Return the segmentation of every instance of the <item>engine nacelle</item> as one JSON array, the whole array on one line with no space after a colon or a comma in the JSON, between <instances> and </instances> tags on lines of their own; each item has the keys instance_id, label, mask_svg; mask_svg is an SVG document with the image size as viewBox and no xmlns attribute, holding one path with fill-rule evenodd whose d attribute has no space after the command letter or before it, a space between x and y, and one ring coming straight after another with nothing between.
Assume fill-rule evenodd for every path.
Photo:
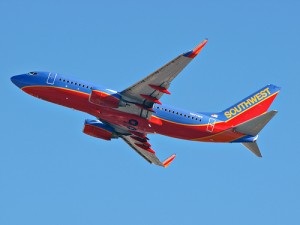
<instances>
[{"instance_id":1,"label":"engine nacelle","mask_svg":"<svg viewBox=\"0 0 300 225\"><path fill-rule=\"evenodd\" d=\"M106 107L114 108L118 108L118 107L123 105L123 102L121 101L121 97L115 93L109 93L106 89L105 91L99 90L92 90L91 95L90 93L89 101L94 104Z\"/></svg>"},{"instance_id":2,"label":"engine nacelle","mask_svg":"<svg viewBox=\"0 0 300 225\"><path fill-rule=\"evenodd\" d=\"M116 138L118 137L111 126L107 125L103 123L98 120L92 120L86 119L88 120L85 120L83 132L88 135L98 138L106 140L111 140L112 138Z\"/></svg>"}]
</instances>

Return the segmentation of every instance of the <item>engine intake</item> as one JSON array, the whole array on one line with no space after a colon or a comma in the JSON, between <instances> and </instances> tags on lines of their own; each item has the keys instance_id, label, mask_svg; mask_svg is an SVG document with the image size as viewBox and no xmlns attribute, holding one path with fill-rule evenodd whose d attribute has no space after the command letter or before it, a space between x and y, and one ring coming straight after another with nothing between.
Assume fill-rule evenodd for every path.
<instances>
[{"instance_id":1,"label":"engine intake","mask_svg":"<svg viewBox=\"0 0 300 225\"><path fill-rule=\"evenodd\" d=\"M114 131L112 127L99 121L100 120L92 120L86 119L84 125L84 127L83 132L88 135L98 138L106 140L111 140L112 138L116 138L118 137L116 133Z\"/></svg>"}]
</instances>

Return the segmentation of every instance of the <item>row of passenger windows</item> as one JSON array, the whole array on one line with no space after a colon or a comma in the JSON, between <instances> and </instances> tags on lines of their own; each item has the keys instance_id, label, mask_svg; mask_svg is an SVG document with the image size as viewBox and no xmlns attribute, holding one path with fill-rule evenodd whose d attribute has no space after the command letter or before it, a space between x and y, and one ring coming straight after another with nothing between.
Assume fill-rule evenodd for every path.
<instances>
[{"instance_id":1,"label":"row of passenger windows","mask_svg":"<svg viewBox=\"0 0 300 225\"><path fill-rule=\"evenodd\" d=\"M92 89L92 87L87 85L82 84L75 82L67 80L61 78L58 80L69 84L70 84L85 88L90 89Z\"/></svg>"},{"instance_id":2,"label":"row of passenger windows","mask_svg":"<svg viewBox=\"0 0 300 225\"><path fill-rule=\"evenodd\" d=\"M193 119L194 120L202 121L201 120L201 118L195 117L188 115L173 111L169 109L169 110L165 108L165 109L161 107L157 106L155 108L166 111L167 112L182 116ZM85 88L89 89L88 88L92 89L93 88L87 85L82 84L75 82L67 80L60 78L59 81L60 81L71 84L73 85L73 84L77 86Z\"/></svg>"},{"instance_id":3,"label":"row of passenger windows","mask_svg":"<svg viewBox=\"0 0 300 225\"><path fill-rule=\"evenodd\" d=\"M168 109L157 106L154 107L157 109L158 109L171 113L182 116L189 118L194 120L201 121L201 118L197 117L195 117L188 115L177 112L176 112L173 110Z\"/></svg>"}]
</instances>

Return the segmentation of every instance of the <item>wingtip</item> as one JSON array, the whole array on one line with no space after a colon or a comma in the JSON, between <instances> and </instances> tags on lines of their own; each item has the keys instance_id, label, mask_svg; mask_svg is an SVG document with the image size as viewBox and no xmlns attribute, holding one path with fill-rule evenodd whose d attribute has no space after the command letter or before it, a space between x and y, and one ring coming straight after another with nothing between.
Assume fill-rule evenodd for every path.
<instances>
[{"instance_id":1,"label":"wingtip","mask_svg":"<svg viewBox=\"0 0 300 225\"><path fill-rule=\"evenodd\" d=\"M191 58L195 58L200 52L204 46L205 46L208 41L207 37L206 39L205 39L199 44L191 51L185 54L185 56Z\"/></svg>"},{"instance_id":2,"label":"wingtip","mask_svg":"<svg viewBox=\"0 0 300 225\"><path fill-rule=\"evenodd\" d=\"M176 154L174 154L172 155L163 162L163 165L165 168L168 167L175 158L176 156Z\"/></svg>"}]
</instances>

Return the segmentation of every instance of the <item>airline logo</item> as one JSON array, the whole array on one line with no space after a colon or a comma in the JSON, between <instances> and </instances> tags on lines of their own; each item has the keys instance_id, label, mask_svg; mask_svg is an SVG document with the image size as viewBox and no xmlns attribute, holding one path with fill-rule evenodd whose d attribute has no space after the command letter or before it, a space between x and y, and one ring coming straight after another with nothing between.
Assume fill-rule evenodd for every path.
<instances>
[{"instance_id":1,"label":"airline logo","mask_svg":"<svg viewBox=\"0 0 300 225\"><path fill-rule=\"evenodd\" d=\"M230 108L228 111L224 112L224 114L228 120L229 119L233 117L234 116L235 116L251 107L259 103L271 95L271 93L269 89L269 87L268 87L263 90L255 94L244 101L240 103L234 107Z\"/></svg>"}]
</instances>

